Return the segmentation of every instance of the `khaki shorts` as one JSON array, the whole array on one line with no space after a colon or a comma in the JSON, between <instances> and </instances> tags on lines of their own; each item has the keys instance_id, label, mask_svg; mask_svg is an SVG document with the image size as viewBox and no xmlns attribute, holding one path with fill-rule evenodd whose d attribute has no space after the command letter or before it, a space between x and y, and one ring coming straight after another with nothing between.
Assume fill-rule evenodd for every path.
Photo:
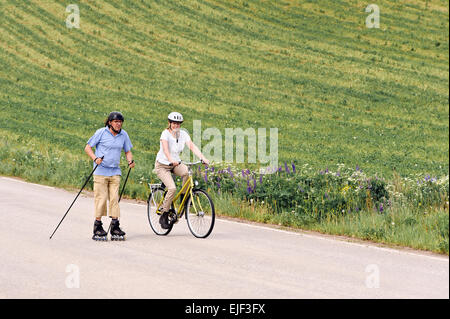
<instances>
[{"instance_id":1,"label":"khaki shorts","mask_svg":"<svg viewBox=\"0 0 450 319\"><path fill-rule=\"evenodd\" d=\"M159 179L164 183L168 190L163 203L162 206L163 211L167 211L169 210L176 193L176 186L171 174L172 172L178 176L182 177L183 181L183 186L188 181L189 175L188 168L185 164L181 164L175 167L159 163L157 160L155 163L155 172Z\"/></svg>"},{"instance_id":2,"label":"khaki shorts","mask_svg":"<svg viewBox=\"0 0 450 319\"><path fill-rule=\"evenodd\" d=\"M103 216L107 216L107 202L109 199L109 215L113 218L120 218L120 210L118 201L119 199L119 190L121 175L109 176L94 175L94 191L95 213L95 218L100 218Z\"/></svg>"}]
</instances>

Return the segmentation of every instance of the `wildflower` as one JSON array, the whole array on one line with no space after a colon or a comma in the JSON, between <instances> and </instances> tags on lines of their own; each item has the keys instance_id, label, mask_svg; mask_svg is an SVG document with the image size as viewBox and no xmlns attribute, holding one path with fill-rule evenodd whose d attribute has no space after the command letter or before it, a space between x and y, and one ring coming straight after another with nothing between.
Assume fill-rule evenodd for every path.
<instances>
[{"instance_id":1,"label":"wildflower","mask_svg":"<svg viewBox=\"0 0 450 319\"><path fill-rule=\"evenodd\" d=\"M288 173L289 173L289 169L287 165L287 162L284 163L285 167L285 171Z\"/></svg>"},{"instance_id":2,"label":"wildflower","mask_svg":"<svg viewBox=\"0 0 450 319\"><path fill-rule=\"evenodd\" d=\"M296 168L294 163L292 163L293 174L294 173L296 172Z\"/></svg>"},{"instance_id":3,"label":"wildflower","mask_svg":"<svg viewBox=\"0 0 450 319\"><path fill-rule=\"evenodd\" d=\"M259 181L261 185L263 182L262 174L261 176L260 174Z\"/></svg>"}]
</instances>

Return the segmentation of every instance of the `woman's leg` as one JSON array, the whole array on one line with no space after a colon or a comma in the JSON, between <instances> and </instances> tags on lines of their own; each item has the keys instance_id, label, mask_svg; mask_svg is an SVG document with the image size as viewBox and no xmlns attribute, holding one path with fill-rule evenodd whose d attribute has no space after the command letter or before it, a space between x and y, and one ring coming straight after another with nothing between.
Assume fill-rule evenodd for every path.
<instances>
[{"instance_id":1,"label":"woman's leg","mask_svg":"<svg viewBox=\"0 0 450 319\"><path fill-rule=\"evenodd\" d=\"M163 212L167 212L170 208L174 197L176 192L176 186L171 175L171 169L174 167L167 165L162 164L158 162L157 162L155 167L156 173L159 179L164 183L168 190L163 203L162 208Z\"/></svg>"}]
</instances>

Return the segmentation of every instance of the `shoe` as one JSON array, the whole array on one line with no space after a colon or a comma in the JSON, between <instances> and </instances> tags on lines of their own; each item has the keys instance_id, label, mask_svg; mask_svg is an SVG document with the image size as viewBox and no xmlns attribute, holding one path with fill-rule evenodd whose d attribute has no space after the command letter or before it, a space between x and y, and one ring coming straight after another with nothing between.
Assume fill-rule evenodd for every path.
<instances>
[{"instance_id":1,"label":"shoe","mask_svg":"<svg viewBox=\"0 0 450 319\"><path fill-rule=\"evenodd\" d=\"M162 228L165 229L169 229L169 223L168 218L169 212L163 212L159 220L160 223Z\"/></svg>"},{"instance_id":2,"label":"shoe","mask_svg":"<svg viewBox=\"0 0 450 319\"><path fill-rule=\"evenodd\" d=\"M102 241L106 241L107 239L107 234L104 230L102 226L102 222L96 220L94 223L93 235L92 239Z\"/></svg>"},{"instance_id":3,"label":"shoe","mask_svg":"<svg viewBox=\"0 0 450 319\"><path fill-rule=\"evenodd\" d=\"M112 241L113 240L121 240L119 241L125 240L125 237L126 233L120 229L120 224L118 219L112 219L111 224L111 230L110 232Z\"/></svg>"}]
</instances>

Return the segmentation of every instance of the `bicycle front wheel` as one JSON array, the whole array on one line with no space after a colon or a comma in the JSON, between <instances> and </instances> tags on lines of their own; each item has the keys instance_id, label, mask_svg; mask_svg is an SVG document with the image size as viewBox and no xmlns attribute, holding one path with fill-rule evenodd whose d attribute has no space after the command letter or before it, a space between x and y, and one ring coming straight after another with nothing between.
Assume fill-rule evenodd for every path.
<instances>
[{"instance_id":1,"label":"bicycle front wheel","mask_svg":"<svg viewBox=\"0 0 450 319\"><path fill-rule=\"evenodd\" d=\"M158 206L162 203L165 194L165 190L161 188L155 188L151 193L148 200L147 211L149 223L151 227L155 234L163 236L168 234L172 230L173 224L170 224L169 228L167 229L162 228L159 221L161 215L157 210Z\"/></svg>"},{"instance_id":2,"label":"bicycle front wheel","mask_svg":"<svg viewBox=\"0 0 450 319\"><path fill-rule=\"evenodd\" d=\"M192 191L192 197L189 197L186 206L186 217L188 226L191 232L195 237L200 238L205 238L209 236L213 229L215 220L215 211L213 203L209 195L204 191L200 189L196 189Z\"/></svg>"}]
</instances>

